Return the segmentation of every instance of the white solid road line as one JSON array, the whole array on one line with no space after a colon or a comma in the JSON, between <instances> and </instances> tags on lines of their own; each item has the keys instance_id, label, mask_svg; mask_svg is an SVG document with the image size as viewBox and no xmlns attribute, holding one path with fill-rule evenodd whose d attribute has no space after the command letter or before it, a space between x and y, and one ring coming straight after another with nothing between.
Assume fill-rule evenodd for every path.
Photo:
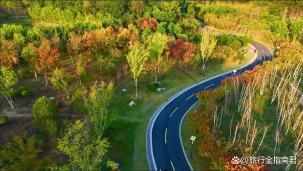
<instances>
[{"instance_id":1,"label":"white solid road line","mask_svg":"<svg viewBox=\"0 0 303 171\"><path fill-rule=\"evenodd\" d=\"M214 85L215 84L212 84L204 88L204 90Z\"/></svg>"},{"instance_id":2,"label":"white solid road line","mask_svg":"<svg viewBox=\"0 0 303 171\"><path fill-rule=\"evenodd\" d=\"M173 117L172 116L178 108L177 106L170 115L169 118Z\"/></svg>"},{"instance_id":3,"label":"white solid road line","mask_svg":"<svg viewBox=\"0 0 303 171\"><path fill-rule=\"evenodd\" d=\"M165 130L165 138L164 136L165 140L165 144L167 144L167 127Z\"/></svg>"},{"instance_id":4,"label":"white solid road line","mask_svg":"<svg viewBox=\"0 0 303 171\"><path fill-rule=\"evenodd\" d=\"M175 171L175 168L171 160L170 162L171 166L173 170L174 171Z\"/></svg>"},{"instance_id":5,"label":"white solid road line","mask_svg":"<svg viewBox=\"0 0 303 171\"><path fill-rule=\"evenodd\" d=\"M187 98L185 99L187 100L196 95L194 94L193 94Z\"/></svg>"}]
</instances>

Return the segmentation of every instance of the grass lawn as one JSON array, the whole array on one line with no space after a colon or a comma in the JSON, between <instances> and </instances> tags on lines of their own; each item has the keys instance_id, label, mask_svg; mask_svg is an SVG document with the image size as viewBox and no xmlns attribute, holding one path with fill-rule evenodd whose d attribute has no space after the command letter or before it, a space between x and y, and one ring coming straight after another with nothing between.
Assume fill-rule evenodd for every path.
<instances>
[{"instance_id":1,"label":"grass lawn","mask_svg":"<svg viewBox=\"0 0 303 171\"><path fill-rule=\"evenodd\" d=\"M162 92L151 91L146 84L142 83L139 86L139 99L134 107L129 107L128 104L131 100L133 96L133 91L122 93L114 99L114 103L111 107L113 110L112 122L105 135L108 137L112 145L110 152L111 159L120 162L122 170L147 170L148 166L146 154L145 139L148 122L154 111L163 103L176 93L185 87L207 78L238 67L247 63L252 58L247 58L240 63L234 62L222 63L218 64L218 62L209 62L206 68L206 77L202 78L198 71L195 72L191 71L186 72L179 70L181 69L174 68L169 72L161 82L166 88L166 90ZM127 90L133 89L131 88Z\"/></svg>"}]
</instances>

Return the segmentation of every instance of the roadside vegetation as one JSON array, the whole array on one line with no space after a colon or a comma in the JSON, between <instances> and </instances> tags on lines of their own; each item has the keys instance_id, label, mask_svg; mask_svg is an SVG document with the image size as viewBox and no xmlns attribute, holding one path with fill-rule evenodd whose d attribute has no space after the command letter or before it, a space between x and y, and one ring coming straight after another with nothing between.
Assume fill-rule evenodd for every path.
<instances>
[{"instance_id":1,"label":"roadside vegetation","mask_svg":"<svg viewBox=\"0 0 303 171\"><path fill-rule=\"evenodd\" d=\"M213 8L213 6L224 6L233 9L224 16L210 10L205 13L206 23L212 26L226 29L230 29L233 33L246 34L255 34L257 40L267 43L270 47L274 47L274 61L267 62L251 71L246 72L242 75L225 80L220 88L201 92L198 96L199 102L197 107L191 112L187 116L183 129L183 139L188 154L191 154L190 159L195 169L207 168L207 170L232 170L236 169L245 170L302 170L301 140L302 94L302 43L302 20L302 10L288 3L275 3L257 2L228 4L221 2L217 4L210 4L208 8ZM279 156L296 156L296 163L288 164L259 164L237 165L230 163L233 156L243 157L260 156L270 157ZM192 134L197 136L197 141L194 145L190 144L189 138ZM233 44L226 40L222 42L229 42L228 44ZM238 17L231 17L236 14ZM294 28L299 28L296 32Z\"/></svg>"},{"instance_id":2,"label":"roadside vegetation","mask_svg":"<svg viewBox=\"0 0 303 171\"><path fill-rule=\"evenodd\" d=\"M0 133L0 170L143 170L147 169L145 146L145 132L148 121L153 112L171 96L184 87L211 76L246 64L252 57L253 51L249 45L254 37L254 33L242 32L236 36L230 33L239 32L228 25L217 25L221 22L236 22L235 14L247 17L247 14L239 9L243 6L248 9L255 3L249 3L229 5L188 2L186 14L181 12L181 2L177 1L156 2L151 1L31 1L0 1L0 8ZM289 41L300 42L302 38L301 25L299 18L295 20L286 17L283 24L271 24L268 29L269 35L283 43ZM231 32L212 32L209 26L214 27ZM254 4L262 9L273 4L261 4ZM273 43L272 39L264 40L274 46L282 45ZM269 11L269 18L280 13ZM259 21L259 13L255 12L258 16L253 21ZM264 22L271 23L271 19L264 19ZM290 30L285 31L285 23ZM281 18L272 17L277 21ZM293 16L290 11L287 16Z\"/></svg>"}]
</instances>

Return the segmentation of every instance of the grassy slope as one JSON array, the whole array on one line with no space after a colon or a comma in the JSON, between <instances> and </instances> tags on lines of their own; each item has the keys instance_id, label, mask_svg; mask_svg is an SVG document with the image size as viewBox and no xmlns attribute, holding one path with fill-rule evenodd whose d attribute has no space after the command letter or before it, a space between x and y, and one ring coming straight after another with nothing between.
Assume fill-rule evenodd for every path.
<instances>
[{"instance_id":1,"label":"grassy slope","mask_svg":"<svg viewBox=\"0 0 303 171\"><path fill-rule=\"evenodd\" d=\"M207 76L202 79L198 72L185 73L176 68L169 72L166 77L162 82L168 90L161 93L149 91L146 87L148 86L141 86L139 94L141 96L136 106L132 108L128 106L128 104L132 97L132 93L127 93L119 95L112 106L114 116L112 117L113 121L106 134L109 138L110 142L112 142L112 148L110 154L113 160L120 160L122 170L146 170L148 166L146 158L145 141L146 128L149 120L155 110L172 96L183 88L203 79L223 72L230 69L237 68L241 65L246 64L250 59L249 57L240 63L231 62L219 64L217 63L209 63L207 66Z\"/></svg>"}]
</instances>

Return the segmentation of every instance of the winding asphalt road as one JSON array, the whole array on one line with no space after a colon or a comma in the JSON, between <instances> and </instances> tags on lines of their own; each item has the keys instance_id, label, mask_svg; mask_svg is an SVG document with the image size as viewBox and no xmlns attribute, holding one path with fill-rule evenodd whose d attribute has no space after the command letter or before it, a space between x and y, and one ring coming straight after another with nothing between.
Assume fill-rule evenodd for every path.
<instances>
[{"instance_id":1,"label":"winding asphalt road","mask_svg":"<svg viewBox=\"0 0 303 171\"><path fill-rule=\"evenodd\" d=\"M229 77L241 74L245 71L253 69L256 65L260 65L266 60L271 60L272 56L270 50L265 46L260 43L254 41L252 44L256 50L257 56L255 59L245 66L236 70L229 71L202 81L199 83L188 87L182 90L172 97L165 103L156 110L149 122L149 123L146 135L146 144L147 156L150 170L165 171L186 171L193 170L185 153L181 137L181 128L183 120L186 114L197 102L196 94L203 90L216 88L220 86L222 80Z\"/></svg>"}]
</instances>

